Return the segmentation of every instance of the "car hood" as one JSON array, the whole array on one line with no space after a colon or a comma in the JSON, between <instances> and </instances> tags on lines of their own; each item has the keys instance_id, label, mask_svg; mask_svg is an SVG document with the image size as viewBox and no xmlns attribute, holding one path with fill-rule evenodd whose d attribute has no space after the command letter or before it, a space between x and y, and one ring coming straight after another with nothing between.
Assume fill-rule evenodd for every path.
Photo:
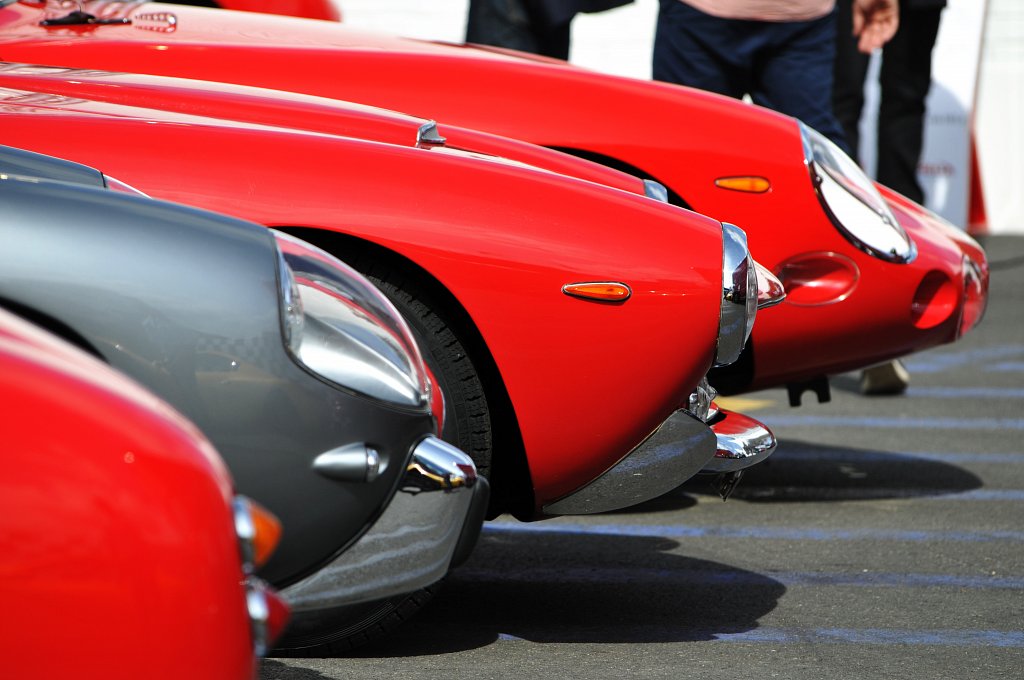
<instances>
[{"instance_id":1,"label":"car hood","mask_svg":"<svg viewBox=\"0 0 1024 680\"><path fill-rule=\"evenodd\" d=\"M423 141L422 131L432 120L351 102L267 89L183 79L89 70L72 70L5 63L0 74L4 84L53 94L294 128L414 147ZM169 45L217 46L218 51L264 46L334 48L345 46L389 51L403 45L414 51L448 53L456 47L359 32L334 23L228 11L207 12L199 8L134 2L84 2L84 10L110 23L125 20L127 24L45 27L39 25L43 19L67 15L66 11L15 2L0 9L0 59L18 43L28 41L42 47L74 44L143 46L148 51L166 51ZM445 140L443 145L479 154L497 156L635 193L645 192L640 178L592 162L516 140L451 125L443 124L430 136ZM325 66L311 59L308 71L319 71ZM54 54L48 50L42 63L55 64ZM496 58L518 61L514 56L497 54ZM124 65L132 69L133 60L125 55ZM260 68L249 54L249 67Z\"/></svg>"},{"instance_id":2,"label":"car hood","mask_svg":"<svg viewBox=\"0 0 1024 680\"><path fill-rule=\"evenodd\" d=\"M579 177L578 173L559 173L559 169L572 170L577 158L492 135L454 128L459 141L483 140L490 150L526 148L517 160L478 149L485 144L467 144L473 149L418 141L425 129L436 135L437 129L432 122L357 105L316 98L268 90L182 79L64 68L0 63L0 114L30 111L39 115L82 116L110 118L115 126L117 120L145 120L155 124L176 124L275 130L348 139L357 144L370 142L412 148L419 147L432 152L532 170L537 172L564 174L591 181L599 177ZM613 187L643 194L643 182L624 173L610 172L611 179L624 178ZM538 160L549 167L535 165L528 161ZM118 144L116 136L111 136L111 144Z\"/></svg>"}]
</instances>

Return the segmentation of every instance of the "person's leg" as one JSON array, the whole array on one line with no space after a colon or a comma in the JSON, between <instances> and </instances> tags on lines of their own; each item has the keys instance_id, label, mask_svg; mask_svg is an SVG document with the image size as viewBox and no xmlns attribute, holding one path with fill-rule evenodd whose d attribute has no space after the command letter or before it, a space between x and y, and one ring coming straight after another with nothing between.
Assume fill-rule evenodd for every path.
<instances>
[{"instance_id":1,"label":"person's leg","mask_svg":"<svg viewBox=\"0 0 1024 680\"><path fill-rule=\"evenodd\" d=\"M868 368L862 371L860 382L860 390L862 394L873 396L886 395L900 395L906 391L910 382L910 374L900 360L893 360L889 362Z\"/></svg>"},{"instance_id":2,"label":"person's leg","mask_svg":"<svg viewBox=\"0 0 1024 680\"><path fill-rule=\"evenodd\" d=\"M852 10L853 0L837 0L836 48L833 91L833 111L842 128L849 147L855 153L854 158L859 160L860 146L859 126L864 104L864 87L871 56L860 52L852 32Z\"/></svg>"},{"instance_id":3,"label":"person's leg","mask_svg":"<svg viewBox=\"0 0 1024 680\"><path fill-rule=\"evenodd\" d=\"M771 39L755 58L754 85L751 95L754 102L797 118L827 137L849 154L846 138L832 110L832 91L836 28L835 11L826 16L812 21L792 22L763 22L765 34Z\"/></svg>"},{"instance_id":4,"label":"person's leg","mask_svg":"<svg viewBox=\"0 0 1024 680\"><path fill-rule=\"evenodd\" d=\"M540 54L541 44L534 30L529 12L524 0L470 0L466 31L466 42L490 45Z\"/></svg>"},{"instance_id":5,"label":"person's leg","mask_svg":"<svg viewBox=\"0 0 1024 680\"><path fill-rule=\"evenodd\" d=\"M703 13L679 0L661 0L653 53L653 79L690 86L738 98L747 93L748 79L746 35L738 25L751 23L724 19Z\"/></svg>"},{"instance_id":6,"label":"person's leg","mask_svg":"<svg viewBox=\"0 0 1024 680\"><path fill-rule=\"evenodd\" d=\"M922 151L926 108L925 102L931 83L931 60L941 15L941 8L912 9L901 5L900 27L893 39L884 47L881 74L881 99L878 124L878 181L919 203L923 203L925 198L923 190L917 178L917 167Z\"/></svg>"},{"instance_id":7,"label":"person's leg","mask_svg":"<svg viewBox=\"0 0 1024 680\"><path fill-rule=\"evenodd\" d=\"M571 33L571 22L556 26L534 26L534 33L537 39L538 45L537 54L568 61L569 57Z\"/></svg>"}]
</instances>

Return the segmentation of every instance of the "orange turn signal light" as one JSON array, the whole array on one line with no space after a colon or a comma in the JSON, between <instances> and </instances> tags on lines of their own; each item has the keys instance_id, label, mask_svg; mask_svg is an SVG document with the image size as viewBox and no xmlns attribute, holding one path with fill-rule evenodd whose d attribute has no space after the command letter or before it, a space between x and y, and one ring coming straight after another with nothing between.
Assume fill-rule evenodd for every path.
<instances>
[{"instance_id":1,"label":"orange turn signal light","mask_svg":"<svg viewBox=\"0 0 1024 680\"><path fill-rule=\"evenodd\" d=\"M748 193L766 193L771 187L770 181L766 178L758 176L736 176L734 177L723 177L715 180L715 185L721 188L736 191Z\"/></svg>"},{"instance_id":2,"label":"orange turn signal light","mask_svg":"<svg viewBox=\"0 0 1024 680\"><path fill-rule=\"evenodd\" d=\"M567 284L562 287L562 292L569 296L592 300L608 302L623 302L629 299L632 293L628 285L617 282L585 282L581 283Z\"/></svg>"},{"instance_id":3,"label":"orange turn signal light","mask_svg":"<svg viewBox=\"0 0 1024 680\"><path fill-rule=\"evenodd\" d=\"M255 530L252 542L254 550L253 558L256 567L260 567L267 562L279 543L282 533L281 523L270 511L250 499L249 508Z\"/></svg>"}]
</instances>

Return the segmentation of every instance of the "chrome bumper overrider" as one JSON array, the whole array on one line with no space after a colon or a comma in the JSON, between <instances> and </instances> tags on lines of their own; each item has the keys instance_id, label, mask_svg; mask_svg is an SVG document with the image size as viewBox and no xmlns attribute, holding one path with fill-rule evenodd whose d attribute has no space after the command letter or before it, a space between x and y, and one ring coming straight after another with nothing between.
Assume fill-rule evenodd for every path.
<instances>
[{"instance_id":1,"label":"chrome bumper overrider","mask_svg":"<svg viewBox=\"0 0 1024 680\"><path fill-rule=\"evenodd\" d=\"M487 482L478 476L472 460L460 450L434 437L427 437L416 448L399 490L377 521L357 542L321 570L282 591L294 612L343 606L409 593L437 582L447 574L456 551L465 552L464 542L474 539L479 527L464 527L467 520L481 522L483 513L471 511L487 500Z\"/></svg>"},{"instance_id":2,"label":"chrome bumper overrider","mask_svg":"<svg viewBox=\"0 0 1024 680\"><path fill-rule=\"evenodd\" d=\"M714 417L710 426L717 438L717 450L712 460L702 469L703 473L723 473L739 471L763 461L773 453L777 444L774 434L764 425L758 421L742 414L721 410Z\"/></svg>"},{"instance_id":3,"label":"chrome bumper overrider","mask_svg":"<svg viewBox=\"0 0 1024 680\"><path fill-rule=\"evenodd\" d=\"M706 467L713 458L717 447L715 436L710 427L686 410L679 410L672 414L659 428L621 460L595 480L572 493L544 507L543 512L550 515L587 514L620 509L655 498L675 488Z\"/></svg>"}]
</instances>

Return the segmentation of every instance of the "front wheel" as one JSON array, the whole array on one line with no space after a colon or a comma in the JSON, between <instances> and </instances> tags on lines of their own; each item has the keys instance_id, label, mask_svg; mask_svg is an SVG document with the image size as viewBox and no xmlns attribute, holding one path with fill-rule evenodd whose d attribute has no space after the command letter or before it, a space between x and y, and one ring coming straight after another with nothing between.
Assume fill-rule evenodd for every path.
<instances>
[{"instance_id":1,"label":"front wheel","mask_svg":"<svg viewBox=\"0 0 1024 680\"><path fill-rule=\"evenodd\" d=\"M426 361L445 397L445 415L442 438L460 448L472 458L481 476L490 477L493 452L493 426L491 413L484 385L463 340L455 329L455 324L446 317L443 306L396 271L384 265L374 264L362 271L395 305L409 324L419 342Z\"/></svg>"}]
</instances>

